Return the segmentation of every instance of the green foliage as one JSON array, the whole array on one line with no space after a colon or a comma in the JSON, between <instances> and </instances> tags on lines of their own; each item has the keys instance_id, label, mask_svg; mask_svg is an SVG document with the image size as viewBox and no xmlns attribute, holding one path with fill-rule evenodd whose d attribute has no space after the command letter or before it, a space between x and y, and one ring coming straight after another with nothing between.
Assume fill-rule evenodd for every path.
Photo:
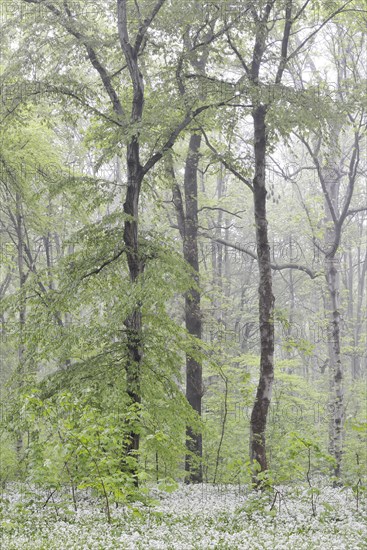
<instances>
[{"instance_id":1,"label":"green foliage","mask_svg":"<svg viewBox=\"0 0 367 550\"><path fill-rule=\"evenodd\" d=\"M291 56L314 19L323 20L341 3L329 2L293 3L299 10L291 35L283 84L272 83L284 26L284 2L273 3L259 83L250 82L248 71L263 3L237 15L232 3L165 3L145 35L139 62L145 85L143 120L133 124L130 117L133 90L117 36L115 3L104 0L95 14L57 16L32 4L24 18L11 18L18 37L12 47L9 21L4 27L1 84L20 88L11 106L1 99L1 244L0 287L8 274L12 279L0 300L2 357L1 400L7 411L2 418L0 476L2 483L18 478L57 491L66 485L90 490L104 499L107 517L111 519L110 504L146 499L145 485L153 480L170 492L181 477L187 424L204 437L203 470L207 481L247 485L256 471L262 489L308 479L312 513L319 489L312 484L314 477L327 475L333 462L326 450L329 426L327 373L317 371L319 364L326 368L327 342L310 338L314 325L324 323L322 301L325 285L306 280L301 272L283 270L274 276L276 348L276 376L266 435L269 469L266 473L247 460L250 420L260 364L257 301L258 272L254 258L236 249L255 243L251 195L245 183L233 175L233 170L251 182L254 171L251 111L258 102L267 104L267 174L269 231L284 244L295 235L302 253L295 260L323 272L315 257L334 223L325 223L325 192L319 189L315 166L307 166L305 148L296 140L305 139L319 151L321 167L328 165L335 126L341 125L341 139L352 152L353 131L363 128L366 104L365 77L358 69L365 41L361 10L340 15L336 26L326 26L320 35L325 44L319 52L316 38L303 45L296 56ZM169 156L180 185L187 151L186 133L203 127L218 155L202 141L199 166L199 228L206 236L200 236L200 285L193 282L194 271L184 263L171 208L172 175L166 175ZM141 189L138 237L139 261L145 267L134 285L131 281L123 241L127 218L123 205L127 182L126 146L134 135L139 140L141 165L162 148L193 109L211 105L184 128L171 151L144 178ZM366 486L366 416L362 406L357 410L349 402L364 403L367 395L346 377L348 403L345 430L343 480L353 489L357 503ZM343 362L348 354L363 359L365 333L355 342L365 311L350 312L347 302L353 293L362 303L363 285L357 282L364 244L362 215L359 225L350 223L343 235L343 261L351 263L351 288L341 293L348 324L342 346ZM126 319L136 311L142 314L140 381L141 403L133 406L126 390L129 341ZM203 417L192 412L184 396L184 356L194 357L204 369ZM183 329L183 297L194 289L201 293L203 336L200 342ZM153 8L151 2L128 3L128 31L134 38ZM330 56L330 75L338 74L342 90L336 95L332 76L313 70L305 76L297 68L312 66L314 52L316 62ZM250 518L269 504L268 495L251 501L244 513ZM111 103L106 78L119 96L124 113L118 116ZM142 438L139 453L126 453L132 430ZM340 190L347 186L348 168L340 159ZM89 64L92 47L107 76L101 81L96 61ZM19 249L24 262L25 282L19 289ZM364 204L363 177L356 182L357 198ZM24 93L23 84L39 84L37 94ZM349 51L352 70L345 64L343 76L340 68ZM294 334L294 319L302 319L302 330ZM341 160L350 153L335 145ZM180 77L187 92L182 96L178 87ZM232 249L223 245L224 239L238 244ZM67 4L58 0L54 5L65 11ZM273 261L283 262L283 248ZM210 327L219 328L220 334L210 335ZM19 245L19 223L24 242ZM281 166L291 158L294 166ZM24 323L19 317L24 306ZM206 70L199 66L206 58Z\"/></svg>"},{"instance_id":2,"label":"green foliage","mask_svg":"<svg viewBox=\"0 0 367 550\"><path fill-rule=\"evenodd\" d=\"M0 483L4 488L8 481L13 480L17 477L17 472L18 466L16 454L15 449L15 441L6 430L4 423L2 418L1 434L0 439L1 452L0 467Z\"/></svg>"},{"instance_id":3,"label":"green foliage","mask_svg":"<svg viewBox=\"0 0 367 550\"><path fill-rule=\"evenodd\" d=\"M111 392L101 401L97 388L86 388L79 396L66 391L60 391L54 399L42 399L40 391L35 390L22 396L21 421L15 428L27 434L28 443L24 449L25 474L31 482L52 489L58 489L67 483L77 488L89 488L94 490L108 502L125 502L133 496L138 496L131 473L135 466L137 457L127 455L124 450L129 439L128 433L138 425L139 411L118 399L117 392Z\"/></svg>"}]
</instances>

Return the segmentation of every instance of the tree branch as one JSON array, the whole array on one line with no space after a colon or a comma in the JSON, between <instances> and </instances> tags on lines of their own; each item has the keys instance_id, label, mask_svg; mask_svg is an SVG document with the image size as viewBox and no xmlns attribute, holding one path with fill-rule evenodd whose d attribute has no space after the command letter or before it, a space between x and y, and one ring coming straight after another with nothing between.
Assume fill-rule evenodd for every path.
<instances>
[{"instance_id":1,"label":"tree branch","mask_svg":"<svg viewBox=\"0 0 367 550\"><path fill-rule=\"evenodd\" d=\"M313 161L316 168L321 185L327 204L329 208L332 219L335 226L338 224L338 219L333 205L326 185L321 166L319 160L309 144L304 137L299 134L294 132L300 141L304 144L310 155Z\"/></svg>"},{"instance_id":2,"label":"tree branch","mask_svg":"<svg viewBox=\"0 0 367 550\"><path fill-rule=\"evenodd\" d=\"M349 165L348 176L348 183L347 194L344 202L343 209L338 222L341 226L342 225L346 217L352 198L354 191L356 177L359 164L360 156L359 142L361 137L357 130L355 133L354 146Z\"/></svg>"},{"instance_id":3,"label":"tree branch","mask_svg":"<svg viewBox=\"0 0 367 550\"><path fill-rule=\"evenodd\" d=\"M175 207L176 211L176 215L178 226L179 231L182 239L186 238L185 237L186 231L186 222L183 199L180 187L177 182L172 160L172 158L169 158L167 169L168 174L172 179L173 184L172 195L172 201Z\"/></svg>"},{"instance_id":4,"label":"tree branch","mask_svg":"<svg viewBox=\"0 0 367 550\"><path fill-rule=\"evenodd\" d=\"M152 155L144 165L141 170L144 176L163 156L165 152L172 148L177 138L180 134L198 115L207 110L214 107L227 106L230 100L227 101L222 101L220 102L202 106L191 112L187 114L180 124L172 131L169 137L166 142L162 147L161 150Z\"/></svg>"},{"instance_id":5,"label":"tree branch","mask_svg":"<svg viewBox=\"0 0 367 550\"><path fill-rule=\"evenodd\" d=\"M239 211L236 213L231 212L223 208L219 207L216 207L204 206L200 208L196 211L200 212L204 210L212 210L216 211L218 210L229 214L238 218L242 219L239 213L245 212L245 210Z\"/></svg>"},{"instance_id":6,"label":"tree branch","mask_svg":"<svg viewBox=\"0 0 367 550\"><path fill-rule=\"evenodd\" d=\"M360 212L364 212L367 211L367 205L364 206L359 208L348 210L346 214L346 218L348 216L352 216Z\"/></svg>"},{"instance_id":7,"label":"tree branch","mask_svg":"<svg viewBox=\"0 0 367 550\"><path fill-rule=\"evenodd\" d=\"M163 5L166 0L158 0L152 11L151 15L145 19L143 25L141 25L139 29L135 40L134 49L136 55L138 55L139 51L145 35L151 24Z\"/></svg>"},{"instance_id":8,"label":"tree branch","mask_svg":"<svg viewBox=\"0 0 367 550\"><path fill-rule=\"evenodd\" d=\"M245 247L237 243L233 243L220 238L214 237L206 233L200 233L200 235L213 241L233 249L237 250L246 254L257 261L258 259L257 255L253 252ZM271 268L276 271L279 271L287 269L292 269L304 272L312 279L317 278L320 274L315 273L309 268L300 264L293 263L279 264L275 263L271 263Z\"/></svg>"},{"instance_id":9,"label":"tree branch","mask_svg":"<svg viewBox=\"0 0 367 550\"><path fill-rule=\"evenodd\" d=\"M233 51L239 60L246 73L247 76L250 77L250 70L245 61L242 55L237 48L234 43L233 43L231 38L229 32L227 32L227 41Z\"/></svg>"},{"instance_id":10,"label":"tree branch","mask_svg":"<svg viewBox=\"0 0 367 550\"><path fill-rule=\"evenodd\" d=\"M65 95L74 99L80 103L85 107L95 114L108 121L109 122L114 124L120 127L126 127L126 125L121 121L112 118L100 111L86 102L75 93L67 89L56 87L50 87L50 94L54 91L61 94Z\"/></svg>"},{"instance_id":11,"label":"tree branch","mask_svg":"<svg viewBox=\"0 0 367 550\"><path fill-rule=\"evenodd\" d=\"M278 68L275 80L275 84L280 84L284 70L286 66L287 60L288 49L291 27L292 29L293 20L291 19L292 9L292 0L287 0L285 12L285 23L282 41L281 48L281 57Z\"/></svg>"},{"instance_id":12,"label":"tree branch","mask_svg":"<svg viewBox=\"0 0 367 550\"><path fill-rule=\"evenodd\" d=\"M298 54L298 53L306 44L308 42L329 22L337 15L340 13L342 13L345 9L353 0L349 0L346 3L334 12L328 17L322 23L319 27L308 35L292 53L288 57L286 61L288 62L289 61ZM304 7L301 9L304 9L305 5Z\"/></svg>"},{"instance_id":13,"label":"tree branch","mask_svg":"<svg viewBox=\"0 0 367 550\"><path fill-rule=\"evenodd\" d=\"M125 252L125 247L118 252L111 258L102 263L100 267L95 269L88 273L83 275L80 280L83 280L90 276L97 274L98 274L106 267L115 261Z\"/></svg>"},{"instance_id":14,"label":"tree branch","mask_svg":"<svg viewBox=\"0 0 367 550\"><path fill-rule=\"evenodd\" d=\"M229 163L223 158L221 154L217 152L215 148L212 146L204 129L202 128L201 128L204 138L209 149L214 153L216 157L225 167L226 168L241 181L253 192L253 188L252 183L239 172Z\"/></svg>"},{"instance_id":15,"label":"tree branch","mask_svg":"<svg viewBox=\"0 0 367 550\"><path fill-rule=\"evenodd\" d=\"M76 38L86 49L89 60L98 73L102 81L104 87L112 103L115 113L122 118L124 117L124 110L117 94L112 84L111 79L106 69L99 60L93 47L88 43L88 39L80 32L74 28L74 21L69 9L66 13L67 17L66 21L63 13L51 3L46 2L42 2L39 0L24 0L26 3L39 5L42 3L52 13L59 19L61 24L67 32Z\"/></svg>"}]
</instances>

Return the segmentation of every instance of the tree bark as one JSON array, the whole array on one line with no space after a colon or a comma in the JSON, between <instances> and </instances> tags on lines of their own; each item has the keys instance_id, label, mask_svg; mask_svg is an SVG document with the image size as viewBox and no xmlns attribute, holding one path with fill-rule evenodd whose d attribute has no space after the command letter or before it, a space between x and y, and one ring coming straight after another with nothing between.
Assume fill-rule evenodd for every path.
<instances>
[{"instance_id":1,"label":"tree bark","mask_svg":"<svg viewBox=\"0 0 367 550\"><path fill-rule=\"evenodd\" d=\"M343 438L344 401L343 392L343 370L340 349L340 254L338 253L341 229L339 207L339 196L341 176L337 161L339 157L338 144L340 132L340 128L335 128L333 134L333 144L330 148L330 159L322 174L325 198L324 202L326 227L325 238L325 254L324 269L327 286L326 311L328 322L329 383L330 387L330 407L331 413L329 435L329 451L336 461L333 470L335 478L340 478L341 474Z\"/></svg>"},{"instance_id":2,"label":"tree bark","mask_svg":"<svg viewBox=\"0 0 367 550\"><path fill-rule=\"evenodd\" d=\"M359 350L361 343L361 336L363 328L363 306L365 298L367 267L367 252L363 255L360 245L358 248L357 265L358 265L357 272L357 292L355 308L355 319L353 319L353 345L355 350L352 359L352 373L353 379L358 379L363 371L361 363L361 353ZM363 221L360 225L360 237L363 238Z\"/></svg>"},{"instance_id":3,"label":"tree bark","mask_svg":"<svg viewBox=\"0 0 367 550\"><path fill-rule=\"evenodd\" d=\"M199 154L201 143L201 134L193 132L190 137L185 166L184 181L184 199L178 184L175 180L174 172L171 165L172 176L174 181L173 200L175 206L178 226L183 242L183 250L184 260L192 267L193 288L185 294L185 327L189 334L199 339L202 335L202 323L200 301L200 291L196 288L199 284L198 222L198 172ZM188 452L185 459L186 483L197 483L202 481L202 467L201 463L202 453L202 435L189 426L186 427L186 445ZM186 353L186 398L195 412L201 417L202 385L202 363Z\"/></svg>"},{"instance_id":4,"label":"tree bark","mask_svg":"<svg viewBox=\"0 0 367 550\"><path fill-rule=\"evenodd\" d=\"M198 173L199 153L201 142L201 134L193 133L190 138L188 155L186 160L184 180L185 198L185 230L183 246L184 258L193 269L193 282L196 287L199 283L198 227ZM185 460L185 469L187 473L187 482L202 482L202 467L201 463L202 451L202 434L194 430L191 426L187 426L186 432L188 453ZM186 398L195 412L201 417L202 385L202 364L187 353L186 360ZM200 339L202 335L202 326L200 302L200 291L195 287L185 294L185 318L186 328L190 335ZM198 459L198 464L193 456Z\"/></svg>"},{"instance_id":5,"label":"tree bark","mask_svg":"<svg viewBox=\"0 0 367 550\"><path fill-rule=\"evenodd\" d=\"M250 429L250 458L251 462L257 461L262 472L268 469L266 453L266 442L265 435L268 411L271 399L274 376L274 328L273 319L274 299L272 287L271 257L268 236L268 224L266 214L266 188L265 175L266 153L266 126L265 122L266 110L262 104L253 110L254 135L255 173L253 181L254 210L256 229L256 237L259 278L259 315L260 337L260 374L256 397L251 416ZM254 473L253 482L259 486L258 476Z\"/></svg>"},{"instance_id":6,"label":"tree bark","mask_svg":"<svg viewBox=\"0 0 367 550\"><path fill-rule=\"evenodd\" d=\"M331 419L329 448L331 455L335 458L334 473L335 478L340 478L341 474L343 443L344 400L343 393L343 373L340 349L340 307L339 300L340 288L339 265L339 258L335 255L325 257L325 274L328 288L327 305L328 320L329 324L328 331L328 345L330 372L331 406L332 415Z\"/></svg>"},{"instance_id":7,"label":"tree bark","mask_svg":"<svg viewBox=\"0 0 367 550\"><path fill-rule=\"evenodd\" d=\"M131 138L127 145L126 155L127 171L127 187L124 211L127 216L124 226L123 238L126 249L127 260L131 282L134 286L144 269L144 265L140 258L138 238L139 201L141 186L144 174L140 160L140 154L139 131L137 130ZM141 400L141 378L142 346L142 318L141 305L137 302L133 310L124 322L126 330L127 344L127 360L125 365L126 373L126 390L132 405L139 415ZM127 11L126 0L117 0L118 29L119 39L129 72L133 88L133 94L130 118L132 126L138 125L142 119L144 104L144 86L143 79L138 62L138 54L141 43L139 34L133 47L130 43L127 26ZM129 436L129 441L126 447L127 454L136 456L139 450L140 438L138 431L131 428ZM131 470L137 485L138 483L137 470L134 466Z\"/></svg>"},{"instance_id":8,"label":"tree bark","mask_svg":"<svg viewBox=\"0 0 367 550\"><path fill-rule=\"evenodd\" d=\"M26 305L25 298L23 295L23 288L27 278L25 270L24 253L24 242L23 219L22 199L20 193L16 191L15 198L15 227L17 239L17 261L19 280L20 299L19 312L19 331L18 354L18 389L21 391L24 384L25 371L24 366L25 344L25 334L24 334L26 318ZM16 452L19 459L21 455L23 446L23 434L18 432L16 444Z\"/></svg>"}]
</instances>

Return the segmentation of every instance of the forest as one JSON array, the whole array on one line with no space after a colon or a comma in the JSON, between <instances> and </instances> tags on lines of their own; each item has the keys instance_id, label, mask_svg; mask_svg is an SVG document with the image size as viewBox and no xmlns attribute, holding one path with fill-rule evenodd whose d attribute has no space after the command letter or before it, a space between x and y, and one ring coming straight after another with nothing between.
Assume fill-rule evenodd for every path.
<instances>
[{"instance_id":1,"label":"forest","mask_svg":"<svg viewBox=\"0 0 367 550\"><path fill-rule=\"evenodd\" d=\"M367 548L367 6L365 0L187 0L0 0L0 546L6 550L123 549L320 550Z\"/></svg>"}]
</instances>

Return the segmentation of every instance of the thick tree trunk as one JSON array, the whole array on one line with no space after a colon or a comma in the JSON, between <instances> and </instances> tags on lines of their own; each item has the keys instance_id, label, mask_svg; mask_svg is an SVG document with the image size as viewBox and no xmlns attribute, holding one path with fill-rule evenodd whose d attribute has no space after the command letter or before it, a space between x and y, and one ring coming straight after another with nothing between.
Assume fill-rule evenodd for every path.
<instances>
[{"instance_id":1,"label":"thick tree trunk","mask_svg":"<svg viewBox=\"0 0 367 550\"><path fill-rule=\"evenodd\" d=\"M138 214L140 190L143 175L139 159L139 147L137 139L133 139L127 149L128 184L124 209L125 214L129 216L124 225L124 240L131 283L136 284L139 276L143 271L144 265L139 256L138 229ZM141 305L136 303L135 308L124 322L126 330L127 344L127 360L125 365L126 373L126 390L132 405L136 407L137 414L139 414L141 399L141 384L142 338L141 334L142 328L142 320ZM140 438L139 433L131 428L129 442L126 449L127 453L136 455L139 450ZM137 472L133 468L133 473L137 484Z\"/></svg>"},{"instance_id":2,"label":"thick tree trunk","mask_svg":"<svg viewBox=\"0 0 367 550\"><path fill-rule=\"evenodd\" d=\"M198 225L198 171L199 153L201 142L201 135L193 133L190 138L188 155L186 160L184 180L185 198L185 228L183 248L185 259L193 270L194 285L199 285ZM202 435L188 426L186 431L187 441L187 448L189 452L186 456L185 467L188 482L202 482L202 467L201 463L202 451ZM186 398L193 409L201 417L202 385L202 364L188 354L186 360ZM186 328L190 335L200 339L202 335L202 326L200 302L200 291L193 287L185 296L185 318Z\"/></svg>"},{"instance_id":3,"label":"thick tree trunk","mask_svg":"<svg viewBox=\"0 0 367 550\"><path fill-rule=\"evenodd\" d=\"M184 201L179 187L175 180L175 175L172 165L170 169L174 183L173 194L173 200L176 210L178 227L183 241L183 251L184 259L192 268L193 283L197 287L199 283L198 225L198 172L199 154L201 143L201 134L192 133L189 143L188 153L186 158L184 180ZM186 483L202 482L202 467L201 463L202 453L202 435L187 425L186 434L186 445L188 452L185 458ZM186 398L193 409L201 417L202 385L202 367L201 363L186 353ZM185 294L185 325L189 334L199 339L202 335L202 325L200 301L200 291L195 287Z\"/></svg>"},{"instance_id":4,"label":"thick tree trunk","mask_svg":"<svg viewBox=\"0 0 367 550\"><path fill-rule=\"evenodd\" d=\"M253 111L254 131L255 174L253 181L254 201L254 208L259 276L259 313L260 335L260 376L251 417L250 430L250 458L251 462L257 461L262 473L268 469L266 453L266 442L265 435L268 411L271 399L274 374L274 327L273 320L274 298L272 290L272 280L270 248L268 238L268 226L266 214L266 188L265 175L266 153L266 129L265 120L266 110L264 106L260 105ZM258 485L258 479L255 472L253 482Z\"/></svg>"}]
</instances>

